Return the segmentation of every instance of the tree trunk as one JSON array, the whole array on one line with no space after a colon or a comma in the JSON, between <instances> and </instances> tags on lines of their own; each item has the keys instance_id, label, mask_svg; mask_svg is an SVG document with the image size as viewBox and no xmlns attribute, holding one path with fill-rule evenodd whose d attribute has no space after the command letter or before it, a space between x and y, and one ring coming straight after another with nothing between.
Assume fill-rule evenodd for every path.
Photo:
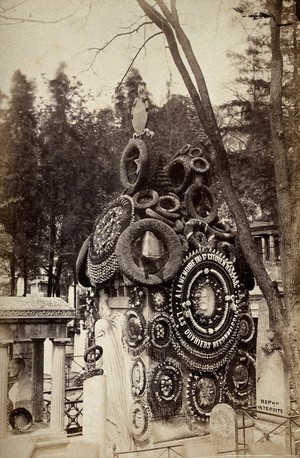
<instances>
[{"instance_id":1,"label":"tree trunk","mask_svg":"<svg viewBox=\"0 0 300 458\"><path fill-rule=\"evenodd\" d=\"M274 310L270 311L276 320L284 321L282 304L280 296L276 287L271 280L266 270L258 253L250 231L250 227L242 205L237 197L235 190L232 183L228 158L215 117L210 101L205 81L198 62L194 54L190 43L181 27L180 27L174 1L172 3L173 12L171 13L162 0L157 1L167 19L166 19L144 0L137 0L142 9L155 24L164 31L174 62L180 73L194 104L197 114L208 137L214 148L216 155L216 174L221 184L224 197L236 223L239 240L247 261L268 303L273 305ZM170 24L172 24L197 84L198 91L193 83L188 70L182 60L177 46L177 42Z\"/></svg>"},{"instance_id":2,"label":"tree trunk","mask_svg":"<svg viewBox=\"0 0 300 458\"><path fill-rule=\"evenodd\" d=\"M55 279L53 289L54 294L56 297L60 297L61 292L60 287L61 276L63 264L63 261L61 257L60 256L56 264L56 268Z\"/></svg>"},{"instance_id":3,"label":"tree trunk","mask_svg":"<svg viewBox=\"0 0 300 458\"><path fill-rule=\"evenodd\" d=\"M16 258L14 248L13 249L13 250L10 261L10 294L11 296L15 296L16 294Z\"/></svg>"},{"instance_id":4,"label":"tree trunk","mask_svg":"<svg viewBox=\"0 0 300 458\"><path fill-rule=\"evenodd\" d=\"M28 272L27 257L24 257L23 260L23 275L24 283L23 292L23 296L25 297L27 296L28 282Z\"/></svg>"},{"instance_id":5,"label":"tree trunk","mask_svg":"<svg viewBox=\"0 0 300 458\"><path fill-rule=\"evenodd\" d=\"M56 227L54 214L52 213L50 220L50 248L49 255L48 276L47 297L51 297L53 293L54 273L54 261L55 251L56 231Z\"/></svg>"},{"instance_id":6,"label":"tree trunk","mask_svg":"<svg viewBox=\"0 0 300 458\"><path fill-rule=\"evenodd\" d=\"M286 333L289 337L287 344L284 348L286 355L286 362L290 369L299 406L300 404L300 321L300 235L299 231L300 217L300 186L299 182L300 164L298 141L288 154L285 139L282 103L283 69L283 60L280 43L281 28L276 25L281 23L281 16L283 4L282 0L268 0L268 9L274 15L270 20L272 61L271 70L270 99L270 119L275 171L278 212L278 218L280 242L281 267L284 293L284 300L287 319L287 325L285 329L282 325L279 331L283 339ZM294 68L294 76L297 80L297 69ZM297 107L298 93L295 102ZM298 66L297 59L294 65Z\"/></svg>"},{"instance_id":7,"label":"tree trunk","mask_svg":"<svg viewBox=\"0 0 300 458\"><path fill-rule=\"evenodd\" d=\"M214 148L216 155L216 173L222 187L224 197L236 224L239 241L247 261L265 298L269 308L273 329L277 334L285 351L286 361L291 371L297 394L298 401L300 401L300 392L297 386L297 377L300 366L299 356L295 342L295 333L291 323L289 310L285 308L277 287L271 280L258 253L250 231L250 226L241 203L238 199L232 183L228 158L211 104L204 77L187 36L180 25L175 5L176 0L171 0L171 12L163 0L156 0L163 14L161 14L144 0L136 0L145 13L165 34L172 57L180 73L194 104L197 114L208 137ZM278 173L283 174L284 180L277 182L279 194L286 200L286 208L280 206L279 210L286 225L281 226L281 233L285 236L284 241L287 245L288 253L291 245L290 241L286 236L291 225L290 220L290 202L288 198L288 191L285 184L286 166L283 153L280 158ZM281 148L281 141L280 137L283 133L283 127L279 132L276 126L276 147ZM279 120L278 115L281 111L281 105L274 97L272 103L277 103L274 112ZM179 52L177 42L179 42L190 69L185 65ZM276 55L276 60L272 66L273 72L280 70L278 55ZM288 260L287 255L282 266L283 270L287 269L286 260ZM197 85L196 89L189 72L192 73Z\"/></svg>"}]
</instances>

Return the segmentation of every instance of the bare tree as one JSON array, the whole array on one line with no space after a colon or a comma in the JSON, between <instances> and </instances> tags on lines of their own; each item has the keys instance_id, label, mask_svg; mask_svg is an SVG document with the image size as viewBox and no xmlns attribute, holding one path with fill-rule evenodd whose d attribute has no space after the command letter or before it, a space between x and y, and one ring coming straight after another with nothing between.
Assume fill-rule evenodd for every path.
<instances>
[{"instance_id":1,"label":"bare tree","mask_svg":"<svg viewBox=\"0 0 300 458\"><path fill-rule=\"evenodd\" d=\"M284 146L283 133L281 100L282 76L282 59L280 49L280 27L276 27L276 23L281 24L280 12L282 7L282 0L269 0L268 5L270 13L272 44L272 56L271 123L273 144L277 151L275 155L276 175L276 180L279 208L282 268L283 272L284 299L280 295L276 283L273 283L266 270L258 253L251 235L249 224L242 206L238 198L232 183L228 158L217 123L201 68L188 38L181 25L176 7L176 0L170 0L170 9L164 0L157 0L154 7L147 0L137 0L137 2L147 16L165 35L174 62L192 99L199 118L206 133L215 151L216 173L222 187L224 197L236 223L238 238L247 260L262 292L268 304L272 326L284 349L286 364L291 374L298 402L300 406L300 363L298 347L300 342L299 333L295 330L299 322L300 291L299 278L299 231L297 231L299 216L291 215L291 206L299 203L299 189L294 189L294 195L291 197L287 165L287 154ZM184 62L182 56L187 60L187 66Z\"/></svg>"}]
</instances>

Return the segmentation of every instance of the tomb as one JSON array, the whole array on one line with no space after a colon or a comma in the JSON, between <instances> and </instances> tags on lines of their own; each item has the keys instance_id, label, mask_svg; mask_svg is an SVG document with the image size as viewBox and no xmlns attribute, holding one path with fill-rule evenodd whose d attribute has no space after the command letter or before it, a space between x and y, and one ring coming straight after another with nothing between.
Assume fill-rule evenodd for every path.
<instances>
[{"instance_id":1,"label":"tomb","mask_svg":"<svg viewBox=\"0 0 300 458\"><path fill-rule=\"evenodd\" d=\"M94 294L94 301L88 304L90 335L90 345L98 344L103 347L103 369L107 379L107 409L108 425L114 421L124 437L128 439L128 424L130 442L123 448L117 434L107 437L111 450L124 451L209 434L209 419L214 406L224 402L236 408L253 404L255 393L255 329L249 305L249 292L254 286L253 277L240 248L234 230L219 220L217 202L212 189L212 168L208 145L197 146L185 145L174 154L169 163L151 147L152 132L146 129L148 115L144 115L142 123L123 151L120 161L120 178L124 192L112 201L96 219L92 232L82 246L77 261L78 282ZM117 414L113 405L122 393L125 404ZM112 360L121 369L118 376L110 375ZM121 422L124 411L129 412L127 419ZM139 102L139 114L144 106ZM114 348L113 340L119 341Z\"/></svg>"},{"instance_id":2,"label":"tomb","mask_svg":"<svg viewBox=\"0 0 300 458\"><path fill-rule=\"evenodd\" d=\"M74 309L60 298L6 297L0 297L0 376L1 380L0 407L0 449L3 456L13 456L21 451L23 458L44 456L45 448L48 456L58 457L65 456L64 451L69 441L64 430L65 371L65 346L67 342L67 324L74 316ZM51 339L53 346L52 371L52 395L50 424L46 423L43 418L44 362L44 342L46 338ZM27 366L31 365L31 371L26 370L26 362L21 364L21 370L14 384L9 388L8 369L13 376L17 365L28 357L30 353ZM26 354L19 352L26 347Z\"/></svg>"}]
</instances>

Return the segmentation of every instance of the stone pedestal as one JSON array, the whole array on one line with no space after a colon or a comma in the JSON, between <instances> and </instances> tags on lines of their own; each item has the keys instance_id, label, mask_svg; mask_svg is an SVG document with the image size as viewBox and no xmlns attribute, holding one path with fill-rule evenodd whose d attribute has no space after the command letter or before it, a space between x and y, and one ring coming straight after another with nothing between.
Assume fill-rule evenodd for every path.
<instances>
[{"instance_id":1,"label":"stone pedestal","mask_svg":"<svg viewBox=\"0 0 300 458\"><path fill-rule=\"evenodd\" d=\"M99 442L99 457L104 457L106 453L106 420L107 414L106 409L107 395L106 397L107 383L106 376L102 375L87 378L84 382L83 391L83 438L89 440Z\"/></svg>"},{"instance_id":2,"label":"stone pedestal","mask_svg":"<svg viewBox=\"0 0 300 458\"><path fill-rule=\"evenodd\" d=\"M227 404L221 404L218 404L212 409L210 419L210 439L216 453L225 452L230 452L231 456L239 455L237 454L238 447L238 432L237 417L235 412L232 407Z\"/></svg>"}]
</instances>

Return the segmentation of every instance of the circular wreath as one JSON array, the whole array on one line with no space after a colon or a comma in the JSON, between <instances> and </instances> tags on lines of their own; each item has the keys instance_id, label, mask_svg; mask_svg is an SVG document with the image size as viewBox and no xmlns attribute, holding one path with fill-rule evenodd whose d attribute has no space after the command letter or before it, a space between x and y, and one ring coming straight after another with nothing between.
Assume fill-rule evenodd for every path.
<instances>
[{"instance_id":1,"label":"circular wreath","mask_svg":"<svg viewBox=\"0 0 300 458\"><path fill-rule=\"evenodd\" d=\"M180 153L182 155L184 155L188 154L191 149L191 145L189 144L187 144L181 148Z\"/></svg>"},{"instance_id":2,"label":"circular wreath","mask_svg":"<svg viewBox=\"0 0 300 458\"><path fill-rule=\"evenodd\" d=\"M195 147L191 148L190 149L188 152L188 155L192 158L193 158L197 157L202 156L203 152L201 148Z\"/></svg>"},{"instance_id":3,"label":"circular wreath","mask_svg":"<svg viewBox=\"0 0 300 458\"><path fill-rule=\"evenodd\" d=\"M120 180L128 195L132 195L147 184L150 185L155 181L157 173L158 161L155 152L148 153L145 143L139 139L131 139L122 154L120 161Z\"/></svg>"},{"instance_id":4,"label":"circular wreath","mask_svg":"<svg viewBox=\"0 0 300 458\"><path fill-rule=\"evenodd\" d=\"M115 252L113 254L108 257L105 261L97 263L93 263L88 256L87 264L88 268L88 275L93 286L96 286L96 284L100 284L106 281L111 278L118 268L118 264Z\"/></svg>"},{"instance_id":5,"label":"circular wreath","mask_svg":"<svg viewBox=\"0 0 300 458\"><path fill-rule=\"evenodd\" d=\"M78 281L82 286L87 288L91 287L90 279L88 278L87 273L87 262L88 250L90 242L91 234L84 242L81 248L76 261L76 276Z\"/></svg>"},{"instance_id":6,"label":"circular wreath","mask_svg":"<svg viewBox=\"0 0 300 458\"><path fill-rule=\"evenodd\" d=\"M143 210L147 208L150 208L155 206L159 200L159 196L157 192L153 190L146 189L144 190L138 191L133 197L133 201L135 208L140 209L138 210Z\"/></svg>"},{"instance_id":7,"label":"circular wreath","mask_svg":"<svg viewBox=\"0 0 300 458\"><path fill-rule=\"evenodd\" d=\"M140 400L136 400L133 404L130 410L131 433L134 441L141 446L148 444L150 440L151 428L151 421L152 415L150 407L144 402Z\"/></svg>"},{"instance_id":8,"label":"circular wreath","mask_svg":"<svg viewBox=\"0 0 300 458\"><path fill-rule=\"evenodd\" d=\"M177 414L181 410L182 402L183 380L181 372L176 361L168 358L165 361L159 364L153 369L149 379L148 392L148 401L155 418L166 419Z\"/></svg>"},{"instance_id":9,"label":"circular wreath","mask_svg":"<svg viewBox=\"0 0 300 458\"><path fill-rule=\"evenodd\" d=\"M113 200L96 220L90 240L89 253L89 257L92 262L96 263L104 261L113 253L114 253L117 240L123 231L134 219L133 202L131 197L124 195Z\"/></svg>"},{"instance_id":10,"label":"circular wreath","mask_svg":"<svg viewBox=\"0 0 300 458\"><path fill-rule=\"evenodd\" d=\"M218 368L233 357L240 338L240 320L239 283L237 275L232 265L222 254L208 251L196 251L189 255L185 260L174 280L171 297L170 312L174 338L172 343L176 351L180 356L185 364L192 369L200 369L208 371L212 371Z\"/></svg>"},{"instance_id":11,"label":"circular wreath","mask_svg":"<svg viewBox=\"0 0 300 458\"><path fill-rule=\"evenodd\" d=\"M33 423L33 419L32 415L28 409L21 407L19 407L14 409L11 413L9 417L9 423L13 430L17 433L24 433L26 432L32 427Z\"/></svg>"},{"instance_id":12,"label":"circular wreath","mask_svg":"<svg viewBox=\"0 0 300 458\"><path fill-rule=\"evenodd\" d=\"M103 353L103 349L101 346L97 345L92 345L85 350L84 355L84 361L89 364L93 365L101 358Z\"/></svg>"},{"instance_id":13,"label":"circular wreath","mask_svg":"<svg viewBox=\"0 0 300 458\"><path fill-rule=\"evenodd\" d=\"M217 215L217 204L213 194L211 190L207 186L203 184L199 184L195 183L195 184L190 185L185 194L184 201L186 209L188 213L192 218L196 218L208 224L212 222L216 219Z\"/></svg>"},{"instance_id":14,"label":"circular wreath","mask_svg":"<svg viewBox=\"0 0 300 458\"><path fill-rule=\"evenodd\" d=\"M197 157L192 157L190 165L192 170L197 174L204 174L208 172L210 168L210 164L209 163L204 157L199 156Z\"/></svg>"},{"instance_id":15,"label":"circular wreath","mask_svg":"<svg viewBox=\"0 0 300 458\"><path fill-rule=\"evenodd\" d=\"M126 190L128 194L132 195L142 184L146 177L147 172L148 152L145 144L142 140L138 139L131 139L127 145L121 156L120 163L120 180L122 184Z\"/></svg>"},{"instance_id":16,"label":"circular wreath","mask_svg":"<svg viewBox=\"0 0 300 458\"><path fill-rule=\"evenodd\" d=\"M170 292L168 288L163 286L159 286L157 287L149 288L149 304L155 311L159 312L168 310L170 297Z\"/></svg>"},{"instance_id":17,"label":"circular wreath","mask_svg":"<svg viewBox=\"0 0 300 458\"><path fill-rule=\"evenodd\" d=\"M226 224L218 221L219 222L214 222L214 224L209 228L209 232L215 236L218 240L224 241L229 240L233 242L235 237L234 231Z\"/></svg>"},{"instance_id":18,"label":"circular wreath","mask_svg":"<svg viewBox=\"0 0 300 458\"><path fill-rule=\"evenodd\" d=\"M170 212L171 213L176 213L180 210L181 202L180 204L180 199L174 194L167 194L160 197L159 198L159 206L166 211Z\"/></svg>"},{"instance_id":19,"label":"circular wreath","mask_svg":"<svg viewBox=\"0 0 300 458\"><path fill-rule=\"evenodd\" d=\"M131 371L131 391L133 395L139 397L143 395L145 391L146 385L146 368L144 363L142 359L139 358L134 361Z\"/></svg>"},{"instance_id":20,"label":"circular wreath","mask_svg":"<svg viewBox=\"0 0 300 458\"><path fill-rule=\"evenodd\" d=\"M169 166L167 171L168 177L172 184L174 188L176 194L180 194L184 192L190 184L192 179L192 175L190 165L190 161L188 157L184 156L178 156L171 162Z\"/></svg>"},{"instance_id":21,"label":"circular wreath","mask_svg":"<svg viewBox=\"0 0 300 458\"><path fill-rule=\"evenodd\" d=\"M241 315L240 322L240 329L241 343L247 344L253 339L255 332L255 328L254 321L252 317L249 313L245 313Z\"/></svg>"},{"instance_id":22,"label":"circular wreath","mask_svg":"<svg viewBox=\"0 0 300 458\"><path fill-rule=\"evenodd\" d=\"M121 235L117 243L116 251L119 267L126 276L132 281L142 285L149 285L160 284L173 278L180 266L182 259L182 245L177 235L169 226L162 222L151 218L147 218L138 221L129 226ZM147 231L152 232L164 245L165 251L160 258L155 260L145 259L148 264L152 262L153 273L145 268L140 267L137 263L143 260L141 251L137 256L135 256L138 245L137 242L145 235Z\"/></svg>"},{"instance_id":23,"label":"circular wreath","mask_svg":"<svg viewBox=\"0 0 300 458\"><path fill-rule=\"evenodd\" d=\"M186 389L186 395L188 411L196 421L205 422L209 419L211 411L216 404L222 402L222 383L221 379L217 374L205 372L200 372L194 373L195 372L189 374Z\"/></svg>"},{"instance_id":24,"label":"circular wreath","mask_svg":"<svg viewBox=\"0 0 300 458\"><path fill-rule=\"evenodd\" d=\"M148 342L148 340L145 335L145 331L146 323L143 315L136 310L130 309L125 312L124 335L124 339L128 346L129 351L134 355L140 354L145 348Z\"/></svg>"},{"instance_id":25,"label":"circular wreath","mask_svg":"<svg viewBox=\"0 0 300 458\"><path fill-rule=\"evenodd\" d=\"M255 376L255 359L247 353L242 351L233 358L233 360L227 364L225 378L225 395L229 402L236 406L243 406L248 404L255 390L256 377Z\"/></svg>"},{"instance_id":26,"label":"circular wreath","mask_svg":"<svg viewBox=\"0 0 300 458\"><path fill-rule=\"evenodd\" d=\"M102 283L110 278L116 272L118 265L115 250L117 241L120 235L128 225L132 223L134 219L133 204L131 197L125 195L117 198L112 201L100 217L96 220L90 240L87 260L88 268L88 275L92 284Z\"/></svg>"},{"instance_id":27,"label":"circular wreath","mask_svg":"<svg viewBox=\"0 0 300 458\"><path fill-rule=\"evenodd\" d=\"M228 243L234 242L234 235L232 231L228 232L216 230L205 222L198 219L190 219L185 223L184 232L187 239L192 245L196 247L200 244L206 244L207 238L214 236L216 240L223 241L228 241ZM199 240L199 235L203 238Z\"/></svg>"},{"instance_id":28,"label":"circular wreath","mask_svg":"<svg viewBox=\"0 0 300 458\"><path fill-rule=\"evenodd\" d=\"M172 335L172 328L170 320L168 314L158 312L151 317L148 323L148 334L151 347L152 345L155 349L162 350L166 350L169 346L171 341Z\"/></svg>"}]
</instances>

